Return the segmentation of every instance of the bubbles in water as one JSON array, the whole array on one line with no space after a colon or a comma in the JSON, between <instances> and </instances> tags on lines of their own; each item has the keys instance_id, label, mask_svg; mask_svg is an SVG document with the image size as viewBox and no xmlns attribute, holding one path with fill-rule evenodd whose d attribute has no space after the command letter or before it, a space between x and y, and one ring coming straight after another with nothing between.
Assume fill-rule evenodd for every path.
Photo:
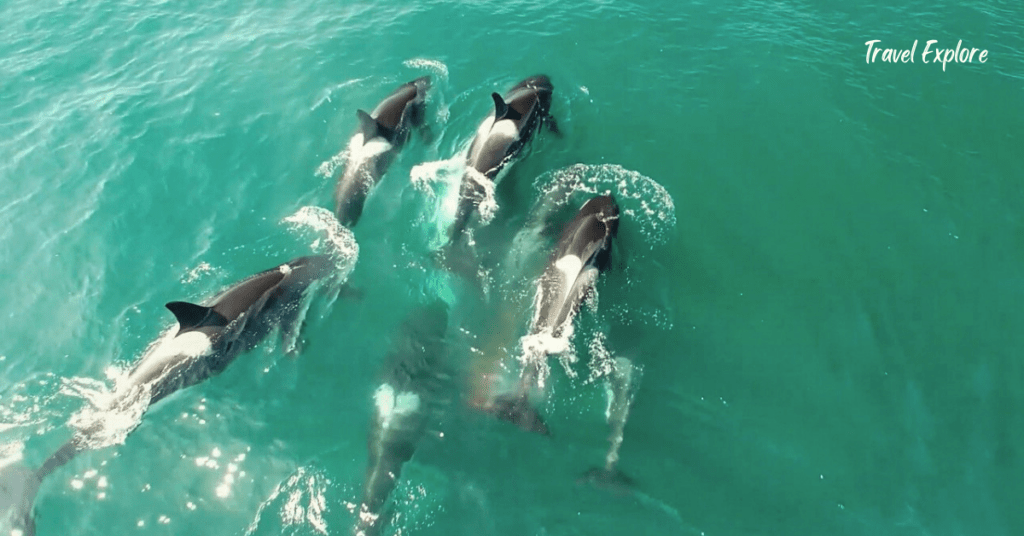
<instances>
[{"instance_id":1,"label":"bubbles in water","mask_svg":"<svg viewBox=\"0 0 1024 536\"><path fill-rule=\"evenodd\" d=\"M666 311L658 308L648 307L644 307L619 303L608 308L608 314L618 323L624 325L647 325L656 327L665 330L673 330L674 324Z\"/></svg>"},{"instance_id":2,"label":"bubbles in water","mask_svg":"<svg viewBox=\"0 0 1024 536\"><path fill-rule=\"evenodd\" d=\"M449 72L447 66L442 62L438 60L427 59L423 58L414 58L403 62L403 65L409 68L425 70L430 72L440 79L444 80L448 80Z\"/></svg>"},{"instance_id":3,"label":"bubbles in water","mask_svg":"<svg viewBox=\"0 0 1024 536\"><path fill-rule=\"evenodd\" d=\"M588 346L589 356L589 362L590 374L585 383L591 383L612 373L615 364L614 359L606 345L607 334L602 331L595 331Z\"/></svg>"},{"instance_id":4,"label":"bubbles in water","mask_svg":"<svg viewBox=\"0 0 1024 536\"><path fill-rule=\"evenodd\" d=\"M213 268L208 262L202 262L182 276L181 281L184 284L191 284L203 276L212 272Z\"/></svg>"}]
</instances>

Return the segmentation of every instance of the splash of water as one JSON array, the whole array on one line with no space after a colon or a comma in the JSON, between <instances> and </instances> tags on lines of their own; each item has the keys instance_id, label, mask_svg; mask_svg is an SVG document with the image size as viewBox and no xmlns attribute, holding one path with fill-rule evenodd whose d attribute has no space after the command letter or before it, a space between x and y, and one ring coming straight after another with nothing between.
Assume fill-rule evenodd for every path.
<instances>
[{"instance_id":1,"label":"splash of water","mask_svg":"<svg viewBox=\"0 0 1024 536\"><path fill-rule=\"evenodd\" d=\"M479 201L477 208L481 224L486 225L492 221L499 207L495 197L495 185L496 183L475 169L471 168L466 168L466 177L478 185L483 192L483 197Z\"/></svg>"},{"instance_id":2,"label":"splash of water","mask_svg":"<svg viewBox=\"0 0 1024 536\"><path fill-rule=\"evenodd\" d=\"M420 217L419 227L426 229L429 234L428 245L433 250L443 245L447 240L448 229L454 221L458 208L460 187L465 168L464 158L460 155L449 159L422 163L413 167L410 173L410 181L414 188L425 195L429 207Z\"/></svg>"},{"instance_id":3,"label":"splash of water","mask_svg":"<svg viewBox=\"0 0 1024 536\"><path fill-rule=\"evenodd\" d=\"M318 96L317 101L311 106L310 110L314 111L326 102L331 102L331 98L334 92L337 90L357 84L358 84L368 79L366 78L357 78L343 82L322 90Z\"/></svg>"},{"instance_id":4,"label":"splash of water","mask_svg":"<svg viewBox=\"0 0 1024 536\"><path fill-rule=\"evenodd\" d=\"M346 228L340 223L332 212L322 207L312 206L304 206L293 214L284 218L282 222L289 224L297 231L309 230L319 233L324 233L323 237L317 237L309 246L315 251L329 255L337 262L341 279L345 279L354 267L359 251L358 245L351 231Z\"/></svg>"},{"instance_id":5,"label":"splash of water","mask_svg":"<svg viewBox=\"0 0 1024 536\"><path fill-rule=\"evenodd\" d=\"M294 474L276 488L268 499L262 503L255 518L244 533L250 535L257 533L263 516L282 497L284 502L277 513L283 527L308 525L315 533L328 535L328 525L323 516L327 509L326 493L330 482L320 471L311 471L304 467L299 467Z\"/></svg>"},{"instance_id":6,"label":"splash of water","mask_svg":"<svg viewBox=\"0 0 1024 536\"><path fill-rule=\"evenodd\" d=\"M332 179L336 174L337 170L343 166L348 162L351 151L351 139L350 143L346 144L339 152L320 164L316 170L315 175L320 178L326 180Z\"/></svg>"},{"instance_id":7,"label":"splash of water","mask_svg":"<svg viewBox=\"0 0 1024 536\"><path fill-rule=\"evenodd\" d=\"M405 67L429 71L435 75L440 79L447 81L448 80L449 72L447 67L442 61L423 58L414 58L412 59L406 60L402 63Z\"/></svg>"},{"instance_id":8,"label":"splash of water","mask_svg":"<svg viewBox=\"0 0 1024 536\"><path fill-rule=\"evenodd\" d=\"M634 225L640 229L640 233L648 242L651 248L667 241L668 233L675 227L676 221L674 201L666 189L656 181L639 173L614 164L589 165L585 164L576 164L571 166L546 173L536 179L535 186L540 192L538 203L548 205L547 211L568 205L574 198L598 195L614 195L622 213Z\"/></svg>"}]
</instances>

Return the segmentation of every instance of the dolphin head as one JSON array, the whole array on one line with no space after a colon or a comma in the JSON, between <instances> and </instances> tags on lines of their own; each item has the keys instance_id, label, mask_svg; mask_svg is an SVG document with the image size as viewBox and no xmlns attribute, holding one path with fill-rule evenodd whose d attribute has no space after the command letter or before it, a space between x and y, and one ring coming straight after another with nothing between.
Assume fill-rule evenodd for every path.
<instances>
[{"instance_id":1,"label":"dolphin head","mask_svg":"<svg viewBox=\"0 0 1024 536\"><path fill-rule=\"evenodd\" d=\"M543 74L540 74L531 76L523 80L511 89L514 90L521 88L528 88L536 90L545 91L549 92L553 91L553 86L548 76Z\"/></svg>"},{"instance_id":2,"label":"dolphin head","mask_svg":"<svg viewBox=\"0 0 1024 536\"><path fill-rule=\"evenodd\" d=\"M577 218L581 219L594 218L604 226L606 236L613 237L617 235L618 223L620 212L619 206L612 195L605 195L592 198L583 205L578 213Z\"/></svg>"}]
</instances>

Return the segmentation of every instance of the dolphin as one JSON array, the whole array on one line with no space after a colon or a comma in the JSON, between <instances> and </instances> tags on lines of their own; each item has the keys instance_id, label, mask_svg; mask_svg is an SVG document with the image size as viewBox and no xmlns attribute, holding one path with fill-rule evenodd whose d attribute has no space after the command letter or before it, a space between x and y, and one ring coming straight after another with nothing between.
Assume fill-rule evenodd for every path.
<instances>
[{"instance_id":1,"label":"dolphin","mask_svg":"<svg viewBox=\"0 0 1024 536\"><path fill-rule=\"evenodd\" d=\"M620 357L614 360L613 369L606 382L607 405L605 414L610 430L609 440L610 444L606 454L604 466L589 469L578 481L620 492L627 492L634 487L634 481L618 468L619 454L624 436L624 430L635 393L636 385L639 381L639 369L628 358Z\"/></svg>"},{"instance_id":2,"label":"dolphin","mask_svg":"<svg viewBox=\"0 0 1024 536\"><path fill-rule=\"evenodd\" d=\"M425 128L425 97L432 83L428 75L402 85L386 98L369 114L362 110L357 110L359 128L350 140L348 161L343 172L338 178L334 195L335 203L335 213L341 223L347 227L353 227L359 220L366 200L371 190L381 179L401 149L407 141L412 127Z\"/></svg>"},{"instance_id":3,"label":"dolphin","mask_svg":"<svg viewBox=\"0 0 1024 536\"><path fill-rule=\"evenodd\" d=\"M444 371L447 349L445 338L448 322L447 307L439 301L413 311L403 324L400 336L395 339L382 382L373 393L374 412L368 439L368 463L357 520L353 532L357 536L371 536L379 534L386 523L384 518L388 500L400 477L402 466L412 458L418 441L424 434L432 413L437 413L440 389L449 379Z\"/></svg>"},{"instance_id":4,"label":"dolphin","mask_svg":"<svg viewBox=\"0 0 1024 536\"><path fill-rule=\"evenodd\" d=\"M565 227L538 283L530 331L531 335L547 333L556 338L561 337L583 302L592 291L599 273L607 269L610 263L612 240L618 233L619 208L612 195L593 197L583 205L576 215ZM517 392L498 396L491 410L501 419L514 423L522 429L548 435L548 430L537 410L530 405L527 395L530 388L536 380L540 370L532 358L522 374Z\"/></svg>"},{"instance_id":5,"label":"dolphin","mask_svg":"<svg viewBox=\"0 0 1024 536\"><path fill-rule=\"evenodd\" d=\"M107 409L108 414L141 405L142 411L177 391L199 383L224 371L237 356L254 348L277 326L281 327L282 337L297 333L308 304L306 297L316 282L329 280L338 270L327 255L301 257L249 277L231 286L204 305L178 301L165 304L177 320L177 330L172 326L150 345L115 392ZM76 431L74 436L48 458L34 471L17 465L0 469L0 515L14 506L13 525L24 536L35 535L35 525L32 513L35 496L43 479L80 453L89 450L103 430L103 422ZM129 433L141 423L137 420L123 433Z\"/></svg>"},{"instance_id":6,"label":"dolphin","mask_svg":"<svg viewBox=\"0 0 1024 536\"><path fill-rule=\"evenodd\" d=\"M530 140L541 124L545 124L552 132L559 133L557 123L550 114L553 86L546 75L535 75L519 82L503 96L493 92L494 109L480 124L468 152L466 162L467 168L462 180L455 220L449 229L449 243L453 243L463 234L478 206L499 179L499 172L504 170Z\"/></svg>"}]
</instances>

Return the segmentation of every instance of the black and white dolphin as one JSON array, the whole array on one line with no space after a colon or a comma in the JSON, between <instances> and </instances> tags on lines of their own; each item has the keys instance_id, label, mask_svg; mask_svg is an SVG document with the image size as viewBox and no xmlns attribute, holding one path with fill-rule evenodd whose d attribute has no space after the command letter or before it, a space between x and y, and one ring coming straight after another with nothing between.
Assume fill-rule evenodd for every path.
<instances>
[{"instance_id":1,"label":"black and white dolphin","mask_svg":"<svg viewBox=\"0 0 1024 536\"><path fill-rule=\"evenodd\" d=\"M542 124L546 124L552 132L558 132L557 123L550 114L553 86L546 75L536 75L519 82L503 96L493 92L494 109L481 123L471 144L466 161L467 168L462 180L455 220L449 230L449 244L455 242L463 234L478 206L499 179L499 175L520 152Z\"/></svg>"},{"instance_id":2,"label":"black and white dolphin","mask_svg":"<svg viewBox=\"0 0 1024 536\"><path fill-rule=\"evenodd\" d=\"M107 415L141 405L142 411L177 391L199 383L222 372L241 354L254 348L276 327L281 327L282 337L297 334L308 304L306 298L315 283L329 281L337 272L337 267L328 256L309 256L298 258L240 281L210 300L209 306L183 302L171 302L166 305L178 321L177 329L171 326L147 348L143 356L115 392L107 411ZM103 432L104 422L97 422L94 426L77 431L73 437L53 454L35 471L17 465L0 470L0 516L14 506L13 525L24 536L36 533L32 509L42 479L96 443L95 436ZM124 433L128 433L140 423L136 419Z\"/></svg>"},{"instance_id":3,"label":"black and white dolphin","mask_svg":"<svg viewBox=\"0 0 1024 536\"><path fill-rule=\"evenodd\" d=\"M349 228L357 224L370 191L381 179L407 140L413 127L425 127L425 97L431 85L429 76L425 76L402 85L384 100L370 114L358 109L359 128L350 140L348 147L348 159L344 171L338 178L334 196L335 200L335 213L341 223Z\"/></svg>"},{"instance_id":4,"label":"black and white dolphin","mask_svg":"<svg viewBox=\"0 0 1024 536\"><path fill-rule=\"evenodd\" d=\"M599 273L609 267L612 242L617 233L619 220L619 208L613 197L609 195L594 197L586 202L571 221L564 227L557 244L539 281L534 304L534 314L530 330L531 335L546 333L555 338L561 337L581 305L593 288ZM498 396L491 410L500 418L513 423L523 429L548 435L548 430L539 413L529 404L528 391L537 380L538 366L532 359L545 356L529 356L530 360L522 374L517 392Z\"/></svg>"},{"instance_id":5,"label":"black and white dolphin","mask_svg":"<svg viewBox=\"0 0 1024 536\"><path fill-rule=\"evenodd\" d=\"M415 310L403 324L400 336L395 341L383 380L374 393L374 413L368 440L368 465L363 488L362 497L354 530L355 536L372 536L380 533L385 524L385 507L401 473L402 466L412 458L417 443L426 430L431 417L439 410L440 391L448 378L444 371L447 349L445 338L448 321L447 308L441 301Z\"/></svg>"}]
</instances>

